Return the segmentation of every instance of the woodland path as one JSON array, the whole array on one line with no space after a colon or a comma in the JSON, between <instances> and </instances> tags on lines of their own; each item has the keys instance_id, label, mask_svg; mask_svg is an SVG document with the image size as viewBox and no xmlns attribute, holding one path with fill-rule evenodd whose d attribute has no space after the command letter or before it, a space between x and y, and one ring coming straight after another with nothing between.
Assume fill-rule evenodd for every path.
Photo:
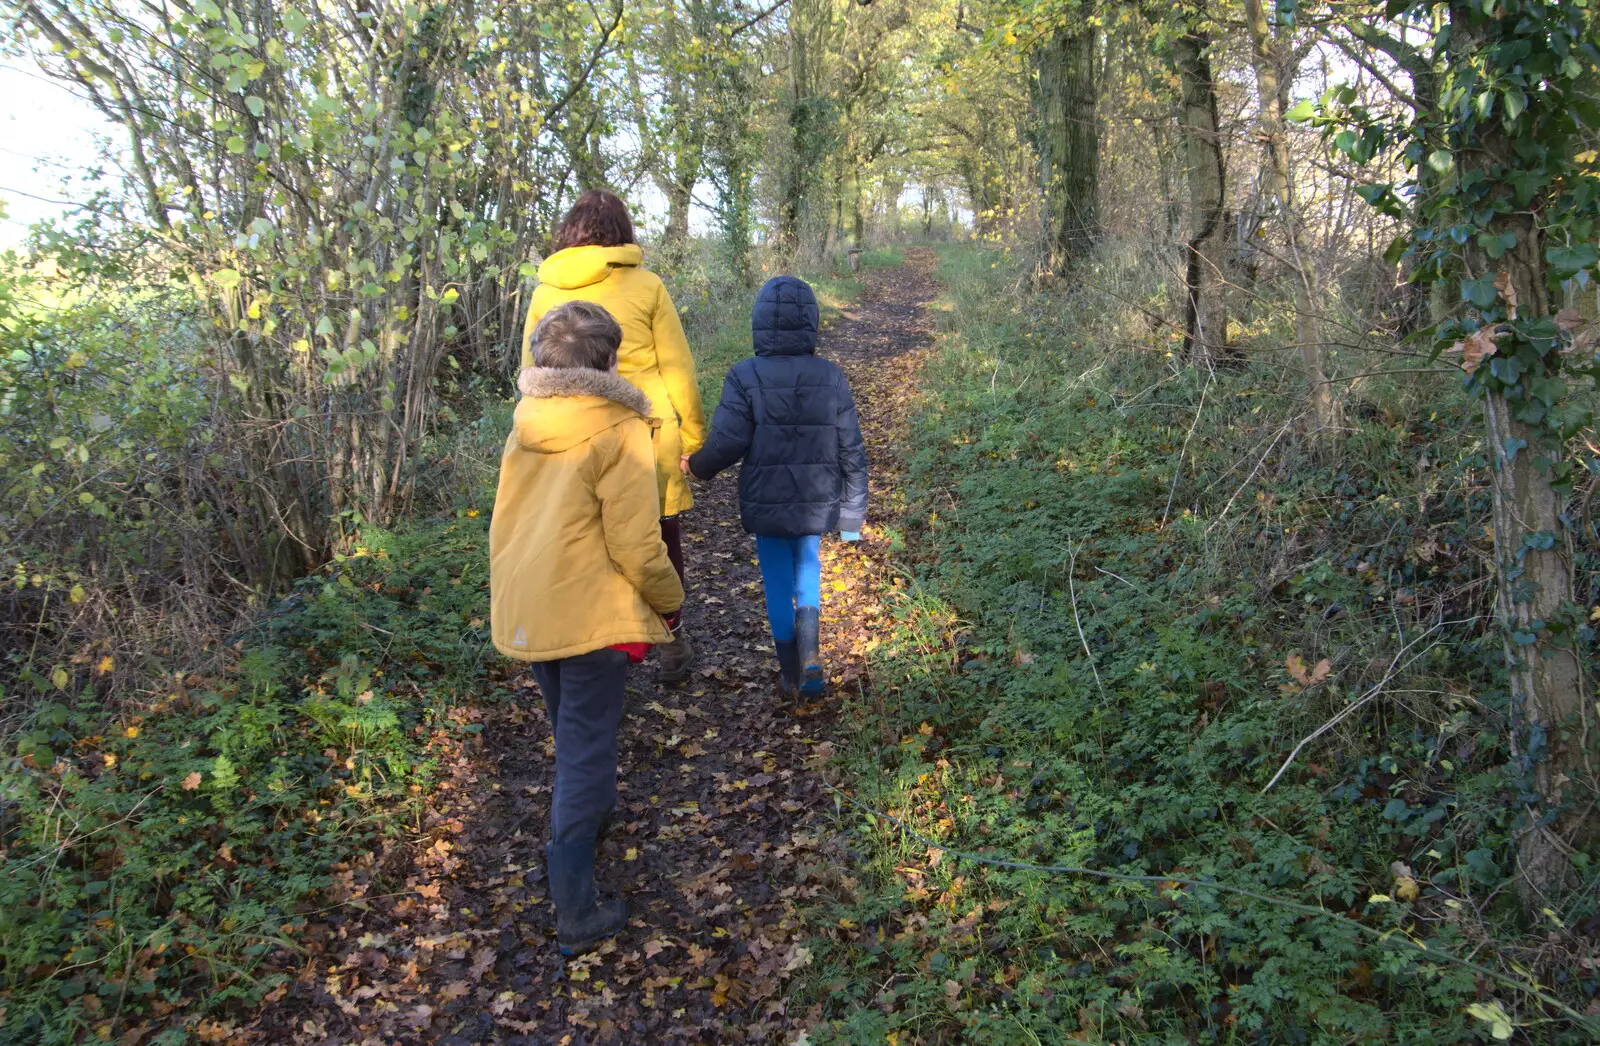
<instances>
[{"instance_id":1,"label":"woodland path","mask_svg":"<svg viewBox=\"0 0 1600 1046\"><path fill-rule=\"evenodd\" d=\"M804 910L822 891L849 887L848 860L827 833L833 804L819 773L843 724L837 696L786 712L773 699L773 667L752 540L739 526L734 473L697 488L697 506L685 521L690 630L699 655L689 683L661 686L653 659L632 671L620 753L621 813L601 851L600 883L631 898L631 927L590 956L561 961L541 875L554 750L540 700L527 673L516 674L517 700L462 713L482 723L481 747L463 751L406 850L346 875L362 907L342 907L314 926L309 955L251 1029L265 1042L485 1044L790 1043L808 1020L791 987L809 960ZM934 295L932 250L912 248L903 266L863 273L864 293L824 334L821 350L849 373L872 460L872 520L893 519L897 502L898 441L922 348L930 342L924 308ZM860 656L876 618L877 550L870 533L858 547L825 541L824 638L836 690L853 687L865 670Z\"/></svg>"}]
</instances>

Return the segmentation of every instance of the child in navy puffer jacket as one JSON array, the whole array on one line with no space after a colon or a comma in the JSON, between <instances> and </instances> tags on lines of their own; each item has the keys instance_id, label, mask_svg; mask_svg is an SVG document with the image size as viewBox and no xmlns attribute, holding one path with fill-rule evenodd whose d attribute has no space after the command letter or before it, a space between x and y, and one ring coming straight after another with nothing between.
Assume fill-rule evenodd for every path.
<instances>
[{"instance_id":1,"label":"child in navy puffer jacket","mask_svg":"<svg viewBox=\"0 0 1600 1046\"><path fill-rule=\"evenodd\" d=\"M837 528L845 541L857 541L867 512L868 464L850 386L840 367L815 355L819 323L818 305L810 286L795 277L781 276L769 280L760 290L751 316L755 355L730 368L705 446L687 459L686 469L705 480L743 459L739 488L742 526L755 536L770 624L780 666L780 692L821 695L827 681L818 646L820 606L820 534Z\"/></svg>"}]
</instances>

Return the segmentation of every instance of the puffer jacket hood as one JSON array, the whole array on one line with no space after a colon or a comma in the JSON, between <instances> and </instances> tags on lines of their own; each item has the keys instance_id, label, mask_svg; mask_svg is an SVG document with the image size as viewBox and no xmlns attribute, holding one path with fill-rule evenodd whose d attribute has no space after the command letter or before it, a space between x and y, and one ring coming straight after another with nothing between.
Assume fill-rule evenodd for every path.
<instances>
[{"instance_id":1,"label":"puffer jacket hood","mask_svg":"<svg viewBox=\"0 0 1600 1046\"><path fill-rule=\"evenodd\" d=\"M641 248L635 243L609 247L586 245L564 249L548 257L539 267L538 276L541 283L548 284L567 290L590 286L608 277L615 267L640 267L643 259Z\"/></svg>"},{"instance_id":2,"label":"puffer jacket hood","mask_svg":"<svg viewBox=\"0 0 1600 1046\"><path fill-rule=\"evenodd\" d=\"M767 281L759 291L752 313L753 349L758 356L796 356L814 353L817 347L819 326L819 308L811 287L800 279L790 276L777 276Z\"/></svg>"},{"instance_id":3,"label":"puffer jacket hood","mask_svg":"<svg viewBox=\"0 0 1600 1046\"><path fill-rule=\"evenodd\" d=\"M706 480L743 459L739 482L741 520L748 533L767 536L796 537L833 531L859 532L867 514L868 462L851 389L843 371L833 362L816 355L818 308L810 286L793 277L776 277L761 289L753 314L755 356L738 362L728 371L707 443L688 460L692 474Z\"/></svg>"},{"instance_id":4,"label":"puffer jacket hood","mask_svg":"<svg viewBox=\"0 0 1600 1046\"><path fill-rule=\"evenodd\" d=\"M549 368L527 367L519 375L518 389L527 399L517 416L518 437L523 448L537 453L556 454L573 448L636 414L650 419L652 405L642 392L616 374L584 368Z\"/></svg>"}]
</instances>

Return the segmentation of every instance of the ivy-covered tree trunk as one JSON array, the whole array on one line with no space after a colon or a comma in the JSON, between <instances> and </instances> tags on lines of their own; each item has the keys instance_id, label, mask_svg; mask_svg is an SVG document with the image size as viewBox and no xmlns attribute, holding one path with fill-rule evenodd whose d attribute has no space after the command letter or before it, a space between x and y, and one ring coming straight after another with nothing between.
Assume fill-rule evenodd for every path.
<instances>
[{"instance_id":1,"label":"ivy-covered tree trunk","mask_svg":"<svg viewBox=\"0 0 1600 1046\"><path fill-rule=\"evenodd\" d=\"M1217 129L1217 105L1209 56L1210 38L1205 32L1191 28L1173 41L1172 52L1181 82L1179 125L1183 140L1189 201L1187 235L1185 239L1185 349L1196 362L1213 362L1227 356L1227 316L1222 271L1225 258L1224 224L1225 180L1224 158Z\"/></svg>"},{"instance_id":2,"label":"ivy-covered tree trunk","mask_svg":"<svg viewBox=\"0 0 1600 1046\"><path fill-rule=\"evenodd\" d=\"M1541 353L1537 333L1542 325L1555 334L1547 238L1528 201L1517 199L1517 184L1529 162L1496 119L1478 121L1472 147L1454 150L1461 177L1453 186L1463 211L1494 212L1479 234L1466 242L1464 284L1467 299L1482 311L1484 326L1468 338L1478 340L1468 366L1485 368L1484 411L1491 468L1497 613L1504 643L1517 758L1532 784L1518 841L1518 893L1531 914L1550 906L1572 883L1571 854L1592 837L1597 826L1587 791L1596 785L1592 750L1600 735L1585 689L1574 626L1582 620L1574 605L1572 534L1565 518L1567 495L1556 483L1563 474L1561 433L1552 431L1553 402L1562 390L1562 354L1553 337ZM1458 71L1476 67L1495 27L1473 4L1451 3L1451 61Z\"/></svg>"},{"instance_id":3,"label":"ivy-covered tree trunk","mask_svg":"<svg viewBox=\"0 0 1600 1046\"><path fill-rule=\"evenodd\" d=\"M1098 90L1096 55L1097 31L1087 25L1058 31L1034 52L1034 96L1038 122L1036 138L1042 182L1048 270L1062 275L1087 255L1099 237L1098 206L1099 141L1097 116Z\"/></svg>"},{"instance_id":4,"label":"ivy-covered tree trunk","mask_svg":"<svg viewBox=\"0 0 1600 1046\"><path fill-rule=\"evenodd\" d=\"M675 272L683 263L686 256L690 233L689 220L694 182L686 179L667 182L664 187L668 205L668 213L660 247L660 267L666 272Z\"/></svg>"},{"instance_id":5,"label":"ivy-covered tree trunk","mask_svg":"<svg viewBox=\"0 0 1600 1046\"><path fill-rule=\"evenodd\" d=\"M1295 331L1308 390L1309 407L1314 421L1313 436L1324 442L1332 438L1342 426L1342 408L1327 375L1319 319L1321 299L1315 263L1309 249L1299 208L1286 144L1279 50L1260 0L1245 0L1246 18L1252 40L1260 113L1261 137L1267 160L1266 174L1284 229L1289 263L1294 272Z\"/></svg>"}]
</instances>

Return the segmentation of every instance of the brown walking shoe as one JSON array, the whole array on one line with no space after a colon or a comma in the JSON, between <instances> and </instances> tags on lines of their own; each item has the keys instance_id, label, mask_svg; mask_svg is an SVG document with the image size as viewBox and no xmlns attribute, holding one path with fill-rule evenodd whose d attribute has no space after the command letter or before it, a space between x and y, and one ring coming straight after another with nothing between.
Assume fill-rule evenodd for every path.
<instances>
[{"instance_id":1,"label":"brown walking shoe","mask_svg":"<svg viewBox=\"0 0 1600 1046\"><path fill-rule=\"evenodd\" d=\"M687 636L684 626L680 624L674 632L672 641L660 647L661 656L660 680L664 683L678 683L687 679L694 657L694 649Z\"/></svg>"}]
</instances>

